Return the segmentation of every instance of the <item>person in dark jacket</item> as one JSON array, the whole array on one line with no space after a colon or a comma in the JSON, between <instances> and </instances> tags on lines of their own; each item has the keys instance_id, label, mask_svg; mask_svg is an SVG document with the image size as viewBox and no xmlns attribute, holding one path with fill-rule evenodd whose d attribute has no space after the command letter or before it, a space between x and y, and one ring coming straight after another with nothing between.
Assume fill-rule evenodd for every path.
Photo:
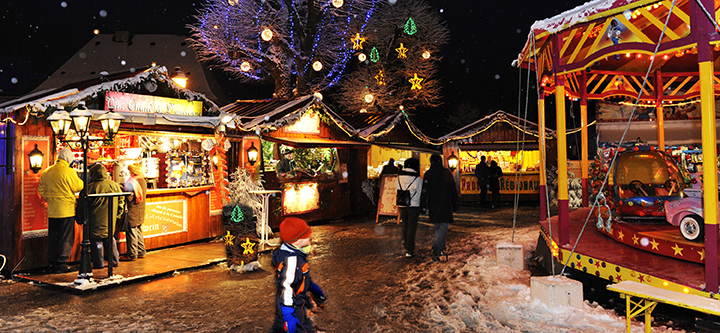
<instances>
[{"instance_id":1,"label":"person in dark jacket","mask_svg":"<svg viewBox=\"0 0 720 333\"><path fill-rule=\"evenodd\" d=\"M415 238L420 212L420 203L422 184L422 180L419 173L420 164L418 159L414 158L410 158L405 161L403 170L399 172L397 180L396 188L410 191L410 206L398 206L401 221L403 222L403 234L402 239L406 252L405 256L409 258L414 256L415 244Z\"/></svg>"},{"instance_id":2,"label":"person in dark jacket","mask_svg":"<svg viewBox=\"0 0 720 333\"><path fill-rule=\"evenodd\" d=\"M445 256L446 247L445 238L449 229L449 224L453 223L453 212L459 211L459 204L458 195L453 176L451 172L443 166L442 157L438 154L433 154L430 158L431 166L424 176L424 183L422 189L421 204L422 210L428 209L430 222L434 224L435 228L436 236L432 250L432 257L436 262L441 256Z\"/></svg>"},{"instance_id":3,"label":"person in dark jacket","mask_svg":"<svg viewBox=\"0 0 720 333\"><path fill-rule=\"evenodd\" d=\"M48 241L47 256L50 273L65 273L73 270L67 264L71 255L75 234L75 228L74 224L76 204L75 193L83 189L83 181L78 177L77 172L69 166L73 161L73 155L70 149L64 148L59 150L55 164L43 171L38 184L38 193L47 204L48 224Z\"/></svg>"},{"instance_id":4,"label":"person in dark jacket","mask_svg":"<svg viewBox=\"0 0 720 333\"><path fill-rule=\"evenodd\" d=\"M486 199L489 185L488 180L489 173L488 170L488 166L486 162L486 156L482 156L479 164L477 164L475 169L475 173L477 180L477 185L480 191L480 207L485 206Z\"/></svg>"},{"instance_id":5,"label":"person in dark jacket","mask_svg":"<svg viewBox=\"0 0 720 333\"><path fill-rule=\"evenodd\" d=\"M283 244L277 249L273 251L271 263L276 269L276 286L277 290L276 305L276 320L270 332L287 332L291 333L300 332L316 332L313 321L308 317L308 310L314 308L314 303L310 297L309 292L315 295L321 304L325 302L326 297L323 291L311 278L307 256L311 242L312 231L304 220L294 217L287 217L280 225L280 234Z\"/></svg>"},{"instance_id":6,"label":"person in dark jacket","mask_svg":"<svg viewBox=\"0 0 720 333\"><path fill-rule=\"evenodd\" d=\"M381 175L393 175L398 174L399 170L397 166L396 167L394 158L390 158L387 164L382 168Z\"/></svg>"},{"instance_id":7,"label":"person in dark jacket","mask_svg":"<svg viewBox=\"0 0 720 333\"><path fill-rule=\"evenodd\" d=\"M493 198L492 208L498 207L500 203L500 186L499 179L504 175L501 168L498 166L497 162L493 160L491 163L489 170L489 178L490 190L492 193L492 200Z\"/></svg>"},{"instance_id":8,"label":"person in dark jacket","mask_svg":"<svg viewBox=\"0 0 720 333\"><path fill-rule=\"evenodd\" d=\"M119 255L114 237L110 237L111 242L108 239L108 222L115 224L117 219L121 216L124 209L125 201L123 196L116 197L90 197L87 199L88 207L88 220L90 232L91 254L91 260L93 269L97 269L104 268L104 250L107 246L111 246L113 254L113 259L108 258L108 263L111 259L113 265L117 267L119 260ZM110 179L109 175L104 165L99 163L92 166L89 170L89 175L93 181L86 188L88 195L97 194L118 193L123 191L120 185ZM108 204L113 203L113 216L108 217ZM81 201L78 207L78 212L83 212L85 202ZM85 196L82 192L80 197Z\"/></svg>"},{"instance_id":9,"label":"person in dark jacket","mask_svg":"<svg viewBox=\"0 0 720 333\"><path fill-rule=\"evenodd\" d=\"M142 227L145 218L145 214L147 187L147 183L145 179L142 165L138 163L127 166L130 175L124 184L125 191L133 193L127 197L127 226L126 235L127 253L119 258L122 261L132 261L138 258L143 258L146 252Z\"/></svg>"},{"instance_id":10,"label":"person in dark jacket","mask_svg":"<svg viewBox=\"0 0 720 333\"><path fill-rule=\"evenodd\" d=\"M289 148L283 149L283 156L276 166L276 172L279 177L285 177L290 172L297 168L296 163L293 158L294 156L294 150Z\"/></svg>"}]
</instances>

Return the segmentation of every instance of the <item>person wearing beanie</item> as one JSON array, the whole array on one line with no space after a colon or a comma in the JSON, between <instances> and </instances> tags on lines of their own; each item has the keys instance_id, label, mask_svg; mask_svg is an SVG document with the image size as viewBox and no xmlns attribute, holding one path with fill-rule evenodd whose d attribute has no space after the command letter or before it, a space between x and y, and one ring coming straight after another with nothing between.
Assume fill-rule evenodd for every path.
<instances>
[{"instance_id":1,"label":"person wearing beanie","mask_svg":"<svg viewBox=\"0 0 720 333\"><path fill-rule=\"evenodd\" d=\"M308 315L308 310L314 308L314 303L308 293L316 297L317 303L322 304L326 301L326 296L322 289L312 280L307 259L307 254L311 241L312 230L304 220L296 217L287 217L280 223L280 234L283 244L273 252L271 264L276 268L276 286L277 290L276 305L277 312L275 322L272 328L272 332L315 332L314 324Z\"/></svg>"},{"instance_id":2,"label":"person wearing beanie","mask_svg":"<svg viewBox=\"0 0 720 333\"><path fill-rule=\"evenodd\" d=\"M47 204L48 226L48 239L47 258L49 265L49 273L64 273L72 271L68 264L75 236L75 229L74 225L76 204L75 193L83 190L83 183L75 170L69 167L73 160L73 154L70 149L64 148L58 152L55 164L43 171L38 184L38 193Z\"/></svg>"},{"instance_id":3,"label":"person wearing beanie","mask_svg":"<svg viewBox=\"0 0 720 333\"><path fill-rule=\"evenodd\" d=\"M142 229L142 224L144 223L146 202L145 199L147 192L147 183L144 177L144 171L141 164L136 163L128 166L128 170L130 174L124 184L124 191L133 193L126 198L127 202L127 221L126 230L119 230L126 232L127 253L120 257L120 261L133 261L138 258L144 258L146 251Z\"/></svg>"}]
</instances>

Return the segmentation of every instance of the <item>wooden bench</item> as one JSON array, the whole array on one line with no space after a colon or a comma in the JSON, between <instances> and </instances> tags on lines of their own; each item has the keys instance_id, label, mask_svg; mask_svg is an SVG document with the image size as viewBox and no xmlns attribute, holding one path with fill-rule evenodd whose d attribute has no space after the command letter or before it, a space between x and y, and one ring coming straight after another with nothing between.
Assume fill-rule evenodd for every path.
<instances>
[{"instance_id":1,"label":"wooden bench","mask_svg":"<svg viewBox=\"0 0 720 333\"><path fill-rule=\"evenodd\" d=\"M608 285L606 289L620 293L621 298L626 298L626 316L627 332L631 333L631 319L640 315L645 315L645 333L651 333L651 313L659 302L690 309L701 312L714 315L720 315L720 300L712 299L695 295L686 294L681 292L667 290L632 281L623 281L616 284ZM632 297L640 298L638 302L633 301Z\"/></svg>"}]
</instances>

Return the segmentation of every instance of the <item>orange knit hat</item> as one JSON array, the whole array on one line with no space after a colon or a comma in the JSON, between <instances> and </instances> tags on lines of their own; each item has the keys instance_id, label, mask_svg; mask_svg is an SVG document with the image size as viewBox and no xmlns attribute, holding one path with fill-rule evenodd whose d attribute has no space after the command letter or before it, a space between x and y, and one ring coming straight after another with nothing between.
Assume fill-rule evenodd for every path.
<instances>
[{"instance_id":1,"label":"orange knit hat","mask_svg":"<svg viewBox=\"0 0 720 333\"><path fill-rule=\"evenodd\" d=\"M312 231L308 225L305 221L299 218L295 217L288 217L282 221L279 227L280 229L280 235L282 240L287 243L293 243L300 239L311 238Z\"/></svg>"}]
</instances>

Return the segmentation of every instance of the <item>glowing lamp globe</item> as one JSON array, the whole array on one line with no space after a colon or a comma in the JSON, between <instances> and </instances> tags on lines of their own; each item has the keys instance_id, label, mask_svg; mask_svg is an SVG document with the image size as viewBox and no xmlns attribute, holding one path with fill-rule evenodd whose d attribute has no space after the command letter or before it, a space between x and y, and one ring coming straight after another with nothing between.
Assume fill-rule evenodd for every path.
<instances>
[{"instance_id":1,"label":"glowing lamp globe","mask_svg":"<svg viewBox=\"0 0 720 333\"><path fill-rule=\"evenodd\" d=\"M323 95L319 92L315 92L314 95L318 100L322 101L323 97Z\"/></svg>"},{"instance_id":2,"label":"glowing lamp globe","mask_svg":"<svg viewBox=\"0 0 720 333\"><path fill-rule=\"evenodd\" d=\"M261 38L265 41L270 41L273 37L273 32L269 28L265 28L262 32L261 34Z\"/></svg>"},{"instance_id":3,"label":"glowing lamp globe","mask_svg":"<svg viewBox=\"0 0 720 333\"><path fill-rule=\"evenodd\" d=\"M358 60L361 62L367 61L366 60L367 58L365 54L364 53L360 53L358 56Z\"/></svg>"},{"instance_id":4,"label":"glowing lamp globe","mask_svg":"<svg viewBox=\"0 0 720 333\"><path fill-rule=\"evenodd\" d=\"M334 7L339 8L344 4L344 1L342 0L332 0L332 3Z\"/></svg>"},{"instance_id":5,"label":"glowing lamp globe","mask_svg":"<svg viewBox=\"0 0 720 333\"><path fill-rule=\"evenodd\" d=\"M425 59L429 59L431 55L429 51L424 51L422 55L423 58Z\"/></svg>"},{"instance_id":6,"label":"glowing lamp globe","mask_svg":"<svg viewBox=\"0 0 720 333\"><path fill-rule=\"evenodd\" d=\"M42 163L44 154L38 149L38 144L35 144L35 148L28 155L29 160L30 164L30 168L33 172L34 173L38 173L42 167Z\"/></svg>"},{"instance_id":7,"label":"glowing lamp globe","mask_svg":"<svg viewBox=\"0 0 720 333\"><path fill-rule=\"evenodd\" d=\"M367 110L363 108L364 109L360 109L359 112L362 113L367 113Z\"/></svg>"},{"instance_id":8,"label":"glowing lamp globe","mask_svg":"<svg viewBox=\"0 0 720 333\"><path fill-rule=\"evenodd\" d=\"M61 105L56 111L46 119L50 122L53 131L57 137L62 141L69 130L72 120L68 114Z\"/></svg>"},{"instance_id":9,"label":"glowing lamp globe","mask_svg":"<svg viewBox=\"0 0 720 333\"><path fill-rule=\"evenodd\" d=\"M251 145L251 147L247 149L248 162L252 165L253 165L257 162L258 158L258 150L255 146L254 148L254 142L252 142Z\"/></svg>"},{"instance_id":10,"label":"glowing lamp globe","mask_svg":"<svg viewBox=\"0 0 720 333\"><path fill-rule=\"evenodd\" d=\"M316 61L314 62L313 62L312 66L315 71L319 71L322 70L323 66L323 65L320 61Z\"/></svg>"},{"instance_id":11,"label":"glowing lamp globe","mask_svg":"<svg viewBox=\"0 0 720 333\"><path fill-rule=\"evenodd\" d=\"M72 111L69 115L73 122L75 130L82 139L88 131L90 121L92 117L92 112L88 110L85 106L85 101L81 101L76 109Z\"/></svg>"},{"instance_id":12,"label":"glowing lamp globe","mask_svg":"<svg viewBox=\"0 0 720 333\"><path fill-rule=\"evenodd\" d=\"M187 78L183 72L180 67L175 67L175 73L173 77L171 78L174 83L175 81L175 83L183 88L185 88L187 83Z\"/></svg>"},{"instance_id":13,"label":"glowing lamp globe","mask_svg":"<svg viewBox=\"0 0 720 333\"><path fill-rule=\"evenodd\" d=\"M240 68L243 72L247 72L251 69L251 65L246 61L243 61L240 66Z\"/></svg>"},{"instance_id":14,"label":"glowing lamp globe","mask_svg":"<svg viewBox=\"0 0 720 333\"><path fill-rule=\"evenodd\" d=\"M374 99L374 96L372 94L368 93L364 96L364 97L365 102L368 103L372 103Z\"/></svg>"},{"instance_id":15,"label":"glowing lamp globe","mask_svg":"<svg viewBox=\"0 0 720 333\"><path fill-rule=\"evenodd\" d=\"M455 155L453 151L452 154L447 158L448 168L449 168L451 172L453 172L457 169L458 165L458 159Z\"/></svg>"},{"instance_id":16,"label":"glowing lamp globe","mask_svg":"<svg viewBox=\"0 0 720 333\"><path fill-rule=\"evenodd\" d=\"M121 123L125 118L121 115L117 113L113 112L114 107L110 107L110 111L106 113L99 117L99 121L101 122L102 126L107 138L111 140L118 133L119 127Z\"/></svg>"}]
</instances>

